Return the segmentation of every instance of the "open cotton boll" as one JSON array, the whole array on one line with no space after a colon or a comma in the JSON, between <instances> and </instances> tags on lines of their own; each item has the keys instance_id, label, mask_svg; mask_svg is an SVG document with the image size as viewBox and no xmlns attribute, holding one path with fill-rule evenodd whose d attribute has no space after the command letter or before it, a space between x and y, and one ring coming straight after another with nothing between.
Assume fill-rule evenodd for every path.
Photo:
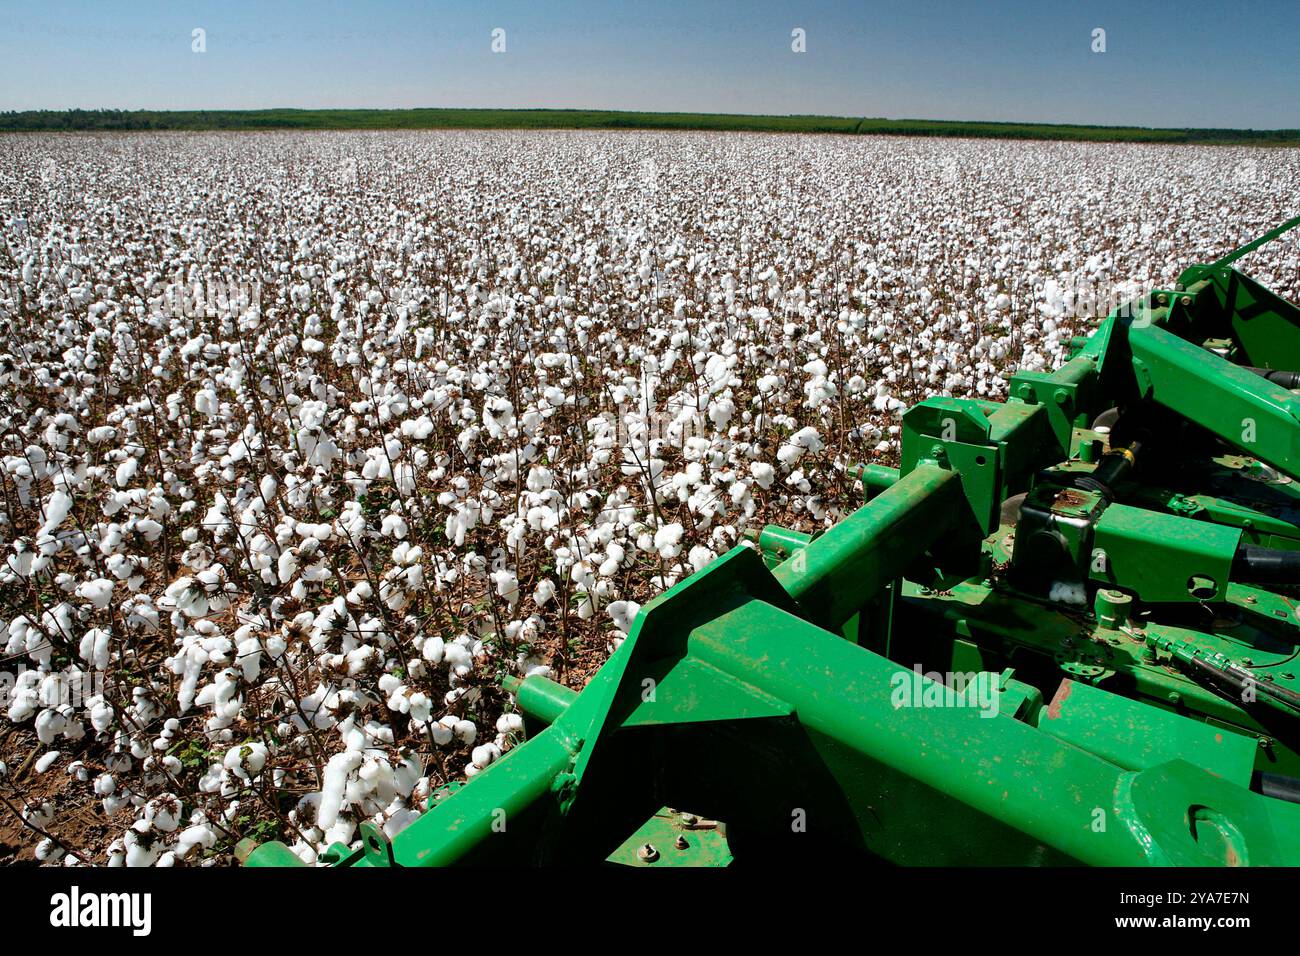
<instances>
[{"instance_id":1,"label":"open cotton boll","mask_svg":"<svg viewBox=\"0 0 1300 956\"><path fill-rule=\"evenodd\" d=\"M700 571L704 569L716 556L710 548L702 545L693 546L688 555L688 562L693 570Z\"/></svg>"},{"instance_id":2,"label":"open cotton boll","mask_svg":"<svg viewBox=\"0 0 1300 956\"><path fill-rule=\"evenodd\" d=\"M494 582L497 595L503 598L512 606L519 601L519 584L517 574L512 570L507 568L493 572L492 577Z\"/></svg>"},{"instance_id":3,"label":"open cotton boll","mask_svg":"<svg viewBox=\"0 0 1300 956\"><path fill-rule=\"evenodd\" d=\"M1049 601L1078 606L1084 606L1087 602L1086 587L1080 582L1053 581L1049 593Z\"/></svg>"},{"instance_id":4,"label":"open cotton boll","mask_svg":"<svg viewBox=\"0 0 1300 956\"><path fill-rule=\"evenodd\" d=\"M510 734L521 734L524 729L524 722L522 716L516 713L505 713L500 716L496 723L496 729L499 734L507 735Z\"/></svg>"},{"instance_id":5,"label":"open cotton boll","mask_svg":"<svg viewBox=\"0 0 1300 956\"><path fill-rule=\"evenodd\" d=\"M225 769L244 773L250 778L256 777L264 769L268 755L268 750L265 744L258 742L251 742L235 746L229 749L223 761Z\"/></svg>"},{"instance_id":6,"label":"open cotton boll","mask_svg":"<svg viewBox=\"0 0 1300 956\"><path fill-rule=\"evenodd\" d=\"M333 827L338 821L349 776L359 769L365 758L361 752L351 750L336 754L330 758L326 765L323 777L321 794L317 817L317 825L327 830Z\"/></svg>"},{"instance_id":7,"label":"open cotton boll","mask_svg":"<svg viewBox=\"0 0 1300 956\"><path fill-rule=\"evenodd\" d=\"M607 606L606 610L614 622L616 628L624 635L628 633L637 615L641 609L641 605L635 602L626 600L613 601Z\"/></svg>"},{"instance_id":8,"label":"open cotton boll","mask_svg":"<svg viewBox=\"0 0 1300 956\"><path fill-rule=\"evenodd\" d=\"M41 529L41 536L50 534L61 526L71 512L74 502L73 498L63 489L56 489L51 495L45 509L46 520Z\"/></svg>"},{"instance_id":9,"label":"open cotton boll","mask_svg":"<svg viewBox=\"0 0 1300 956\"><path fill-rule=\"evenodd\" d=\"M65 853L64 849L52 840L47 838L41 841L36 847L34 851L34 855L37 860L43 863L54 863L59 861Z\"/></svg>"},{"instance_id":10,"label":"open cotton boll","mask_svg":"<svg viewBox=\"0 0 1300 956\"><path fill-rule=\"evenodd\" d=\"M452 728L455 735L463 744L468 745L473 744L477 736L477 728L473 721L464 719L460 719L455 721Z\"/></svg>"},{"instance_id":11,"label":"open cotton boll","mask_svg":"<svg viewBox=\"0 0 1300 956\"><path fill-rule=\"evenodd\" d=\"M122 838L125 851L125 866L130 867L146 867L154 865L163 852L162 842L144 821L138 821L132 827L127 829Z\"/></svg>"},{"instance_id":12,"label":"open cotton boll","mask_svg":"<svg viewBox=\"0 0 1300 956\"><path fill-rule=\"evenodd\" d=\"M34 766L36 773L43 774L49 770L62 756L61 752L57 751L49 751L42 755L36 762Z\"/></svg>"},{"instance_id":13,"label":"open cotton boll","mask_svg":"<svg viewBox=\"0 0 1300 956\"><path fill-rule=\"evenodd\" d=\"M217 833L209 824L199 823L190 826L182 832L173 848L173 852L178 859L185 860L197 849L210 849L214 847L217 841Z\"/></svg>"},{"instance_id":14,"label":"open cotton boll","mask_svg":"<svg viewBox=\"0 0 1300 956\"><path fill-rule=\"evenodd\" d=\"M82 583L77 588L77 595L91 602L97 609L106 609L112 600L114 584L105 578L98 578L91 581Z\"/></svg>"},{"instance_id":15,"label":"open cotton boll","mask_svg":"<svg viewBox=\"0 0 1300 956\"><path fill-rule=\"evenodd\" d=\"M533 594L533 600L540 607L545 605L555 596L556 590L554 582L547 578L542 578L536 585Z\"/></svg>"},{"instance_id":16,"label":"open cotton boll","mask_svg":"<svg viewBox=\"0 0 1300 956\"><path fill-rule=\"evenodd\" d=\"M487 743L474 747L471 756L471 761L474 766L480 769L484 769L501 756L501 749L494 743Z\"/></svg>"},{"instance_id":17,"label":"open cotton boll","mask_svg":"<svg viewBox=\"0 0 1300 956\"><path fill-rule=\"evenodd\" d=\"M98 628L89 628L83 636L79 645L79 653L82 659L96 669L102 671L107 669L110 659L110 650L111 634L109 630Z\"/></svg>"},{"instance_id":18,"label":"open cotton boll","mask_svg":"<svg viewBox=\"0 0 1300 956\"><path fill-rule=\"evenodd\" d=\"M115 472L115 480L118 487L126 487L135 477L139 467L139 460L134 457L127 457L117 468Z\"/></svg>"},{"instance_id":19,"label":"open cotton boll","mask_svg":"<svg viewBox=\"0 0 1300 956\"><path fill-rule=\"evenodd\" d=\"M654 547L665 560L670 560L676 557L681 551L680 543L684 534L684 530L681 524L676 522L664 525L654 532Z\"/></svg>"}]
</instances>

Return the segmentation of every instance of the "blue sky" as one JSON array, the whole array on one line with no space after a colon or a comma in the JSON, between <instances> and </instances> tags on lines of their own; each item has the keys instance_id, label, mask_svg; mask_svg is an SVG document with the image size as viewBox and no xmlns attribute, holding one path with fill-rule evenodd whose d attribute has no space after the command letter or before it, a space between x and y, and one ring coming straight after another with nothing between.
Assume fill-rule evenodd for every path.
<instances>
[{"instance_id":1,"label":"blue sky","mask_svg":"<svg viewBox=\"0 0 1300 956\"><path fill-rule=\"evenodd\" d=\"M452 2L248 0L0 0L0 109L482 106L595 108L1035 121L1167 126L1300 127L1300 2L1118 2L889 0L727 3L703 0L633 3L614 0L456 0ZM807 53L791 52L791 29L806 30ZM506 30L506 53L491 52L491 30ZM191 52L191 32L206 30L206 53ZM1106 53L1092 53L1092 30L1106 30Z\"/></svg>"}]
</instances>

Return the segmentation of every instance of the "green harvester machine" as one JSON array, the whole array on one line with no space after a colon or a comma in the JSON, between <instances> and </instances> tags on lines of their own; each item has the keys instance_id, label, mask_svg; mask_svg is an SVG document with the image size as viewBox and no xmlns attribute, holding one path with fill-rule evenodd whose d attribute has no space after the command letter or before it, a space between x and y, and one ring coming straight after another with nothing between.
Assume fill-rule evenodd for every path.
<instances>
[{"instance_id":1,"label":"green harvester machine","mask_svg":"<svg viewBox=\"0 0 1300 956\"><path fill-rule=\"evenodd\" d=\"M653 867L841 859L909 865L1300 865L1300 310L1231 266L1239 257L1300 224L1297 217L1212 265L1191 266L1172 289L1156 289L1116 309L1057 372L1012 374L1006 403L933 396L903 414L900 468L862 467L863 507L817 537L773 526L645 605L622 644L580 694L539 675L511 680L528 738L468 783L435 792L427 812L392 839L363 823L359 850L336 844L321 859L338 866L618 863ZM246 851L246 865L303 865L282 843Z\"/></svg>"}]
</instances>

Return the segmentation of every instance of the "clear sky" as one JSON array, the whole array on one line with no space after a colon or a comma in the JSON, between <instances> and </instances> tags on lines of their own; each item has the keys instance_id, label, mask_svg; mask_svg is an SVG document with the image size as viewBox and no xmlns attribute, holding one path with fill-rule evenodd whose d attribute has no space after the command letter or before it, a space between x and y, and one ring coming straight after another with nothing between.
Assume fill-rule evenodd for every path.
<instances>
[{"instance_id":1,"label":"clear sky","mask_svg":"<svg viewBox=\"0 0 1300 956\"><path fill-rule=\"evenodd\" d=\"M808 0L804 2L675 0L639 3L599 0L0 0L0 109L77 108L168 109L298 107L545 107L836 115L1186 126L1300 128L1300 0L1150 2L1146 0L997 0L981 3L946 0ZM793 53L791 30L806 30L806 53ZM492 52L492 30L505 29L505 53ZM206 53L193 52L192 30L205 30ZM1105 29L1105 53L1092 52L1095 28Z\"/></svg>"}]
</instances>

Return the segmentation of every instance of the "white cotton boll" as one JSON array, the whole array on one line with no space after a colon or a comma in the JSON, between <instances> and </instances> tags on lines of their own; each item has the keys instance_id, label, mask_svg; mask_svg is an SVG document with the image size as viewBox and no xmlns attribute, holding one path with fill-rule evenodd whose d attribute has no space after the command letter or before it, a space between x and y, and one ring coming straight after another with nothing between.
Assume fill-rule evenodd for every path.
<instances>
[{"instance_id":1,"label":"white cotton boll","mask_svg":"<svg viewBox=\"0 0 1300 956\"><path fill-rule=\"evenodd\" d=\"M461 719L456 721L453 727L453 731L455 735L463 744L468 745L473 744L477 736L477 727L472 721L465 719Z\"/></svg>"},{"instance_id":2,"label":"white cotton boll","mask_svg":"<svg viewBox=\"0 0 1300 956\"><path fill-rule=\"evenodd\" d=\"M399 493L405 495L411 495L416 489L415 470L409 463L398 463L396 467L393 476L394 483Z\"/></svg>"},{"instance_id":3,"label":"white cotton boll","mask_svg":"<svg viewBox=\"0 0 1300 956\"><path fill-rule=\"evenodd\" d=\"M688 562L693 569L698 572L702 570L714 559L715 555L711 549L702 545L697 545L691 549L688 555Z\"/></svg>"},{"instance_id":4,"label":"white cotton boll","mask_svg":"<svg viewBox=\"0 0 1300 956\"><path fill-rule=\"evenodd\" d=\"M408 419L403 421L401 429L403 434L418 441L424 441L433 433L435 426L432 419L427 415L414 419Z\"/></svg>"},{"instance_id":5,"label":"white cotton boll","mask_svg":"<svg viewBox=\"0 0 1300 956\"><path fill-rule=\"evenodd\" d=\"M542 578L536 585L533 594L533 600L538 607L545 606L555 595L556 589L554 582L548 578Z\"/></svg>"},{"instance_id":6,"label":"white cotton boll","mask_svg":"<svg viewBox=\"0 0 1300 956\"><path fill-rule=\"evenodd\" d=\"M46 708L37 715L34 726L38 739L42 744L51 745L58 737L64 733L68 725L67 717L58 711Z\"/></svg>"},{"instance_id":7,"label":"white cotton boll","mask_svg":"<svg viewBox=\"0 0 1300 956\"><path fill-rule=\"evenodd\" d=\"M661 557L668 561L674 558L681 552L680 544L684 534L683 526L679 523L670 523L660 527L654 534L654 545Z\"/></svg>"},{"instance_id":8,"label":"white cotton boll","mask_svg":"<svg viewBox=\"0 0 1300 956\"><path fill-rule=\"evenodd\" d=\"M516 713L505 713L500 716L496 723L496 729L499 734L507 735L512 734L521 734L524 729L524 722L522 716Z\"/></svg>"},{"instance_id":9,"label":"white cotton boll","mask_svg":"<svg viewBox=\"0 0 1300 956\"><path fill-rule=\"evenodd\" d=\"M774 483L775 475L775 471L771 465L763 462L753 462L750 466L750 474L761 489L766 490L770 489Z\"/></svg>"},{"instance_id":10,"label":"white cotton boll","mask_svg":"<svg viewBox=\"0 0 1300 956\"><path fill-rule=\"evenodd\" d=\"M458 640L444 644L444 658L451 668L455 668L469 665L472 661L472 655L467 646Z\"/></svg>"},{"instance_id":11,"label":"white cotton boll","mask_svg":"<svg viewBox=\"0 0 1300 956\"><path fill-rule=\"evenodd\" d=\"M61 489L57 489L52 493L46 508L46 521L42 528L42 534L49 534L58 529L70 513L74 502L71 496Z\"/></svg>"},{"instance_id":12,"label":"white cotton boll","mask_svg":"<svg viewBox=\"0 0 1300 956\"><path fill-rule=\"evenodd\" d=\"M107 630L98 628L90 628L83 636L80 642L79 651L80 657L94 668L101 671L105 670L109 666L111 633Z\"/></svg>"},{"instance_id":13,"label":"white cotton boll","mask_svg":"<svg viewBox=\"0 0 1300 956\"><path fill-rule=\"evenodd\" d=\"M101 699L90 707L90 718L92 726L97 733L102 733L111 726L115 716L112 705Z\"/></svg>"},{"instance_id":14,"label":"white cotton boll","mask_svg":"<svg viewBox=\"0 0 1300 956\"><path fill-rule=\"evenodd\" d=\"M115 474L115 480L118 487L123 489L134 478L138 470L139 464L139 460L134 457L129 457L117 467Z\"/></svg>"},{"instance_id":15,"label":"white cotton boll","mask_svg":"<svg viewBox=\"0 0 1300 956\"><path fill-rule=\"evenodd\" d=\"M422 655L423 659L435 664L440 663L444 659L446 646L442 637L438 636L434 636L425 640L422 650Z\"/></svg>"},{"instance_id":16,"label":"white cotton boll","mask_svg":"<svg viewBox=\"0 0 1300 956\"><path fill-rule=\"evenodd\" d=\"M406 538L408 533L408 525L405 519L399 514L391 513L384 516L381 525L381 535L391 537L401 540Z\"/></svg>"},{"instance_id":17,"label":"white cotton boll","mask_svg":"<svg viewBox=\"0 0 1300 956\"><path fill-rule=\"evenodd\" d=\"M543 505L539 505L528 509L525 516L526 523L533 531L545 532L553 530L560 525L560 516L553 508Z\"/></svg>"},{"instance_id":18,"label":"white cotton boll","mask_svg":"<svg viewBox=\"0 0 1300 956\"><path fill-rule=\"evenodd\" d=\"M126 830L123 837L123 843L126 853L125 863L127 867L146 867L154 865L162 853L162 842L148 828L144 821L138 821L133 827Z\"/></svg>"},{"instance_id":19,"label":"white cotton boll","mask_svg":"<svg viewBox=\"0 0 1300 956\"><path fill-rule=\"evenodd\" d=\"M114 583L104 578L98 578L91 581L82 583L77 588L77 594L84 599L90 601L96 608L101 609L107 608L112 600Z\"/></svg>"},{"instance_id":20,"label":"white cotton boll","mask_svg":"<svg viewBox=\"0 0 1300 956\"><path fill-rule=\"evenodd\" d=\"M217 842L217 833L207 823L199 823L190 826L181 833L174 847L173 851L176 857L182 860L186 859L197 849L211 849Z\"/></svg>"},{"instance_id":21,"label":"white cotton boll","mask_svg":"<svg viewBox=\"0 0 1300 956\"><path fill-rule=\"evenodd\" d=\"M790 442L815 454L821 451L824 447L817 430L810 425L801 429L792 436Z\"/></svg>"},{"instance_id":22,"label":"white cotton boll","mask_svg":"<svg viewBox=\"0 0 1300 956\"><path fill-rule=\"evenodd\" d=\"M421 815L419 811L409 808L398 808L383 825L384 834L390 839L395 837L417 820Z\"/></svg>"},{"instance_id":23,"label":"white cotton boll","mask_svg":"<svg viewBox=\"0 0 1300 956\"><path fill-rule=\"evenodd\" d=\"M34 766L36 773L43 774L49 770L60 758L63 755L58 751L49 751L41 756L36 762Z\"/></svg>"},{"instance_id":24,"label":"white cotton boll","mask_svg":"<svg viewBox=\"0 0 1300 956\"><path fill-rule=\"evenodd\" d=\"M228 770L243 770L251 779L261 773L267 761L268 751L266 745L260 742L250 742L230 748L224 759L223 764Z\"/></svg>"},{"instance_id":25,"label":"white cotton boll","mask_svg":"<svg viewBox=\"0 0 1300 956\"><path fill-rule=\"evenodd\" d=\"M485 743L474 748L471 754L471 760L474 766L484 769L501 756L501 749L494 743Z\"/></svg>"},{"instance_id":26,"label":"white cotton boll","mask_svg":"<svg viewBox=\"0 0 1300 956\"><path fill-rule=\"evenodd\" d=\"M163 833L170 833L176 830L179 824L180 801L169 795L149 801L146 805L145 812L145 819L155 829Z\"/></svg>"},{"instance_id":27,"label":"white cotton boll","mask_svg":"<svg viewBox=\"0 0 1300 956\"><path fill-rule=\"evenodd\" d=\"M422 692L416 692L408 697L408 711L411 718L417 725L423 725L428 723L432 715L432 700Z\"/></svg>"},{"instance_id":28,"label":"white cotton boll","mask_svg":"<svg viewBox=\"0 0 1300 956\"><path fill-rule=\"evenodd\" d=\"M450 726L443 722L439 721L434 723L429 726L429 731L433 737L434 743L438 746L447 746L454 738L454 731L453 726Z\"/></svg>"},{"instance_id":29,"label":"white cotton boll","mask_svg":"<svg viewBox=\"0 0 1300 956\"><path fill-rule=\"evenodd\" d=\"M624 635L628 633L642 606L632 601L620 600L612 602L607 606L606 610L614 622L616 628Z\"/></svg>"},{"instance_id":30,"label":"white cotton boll","mask_svg":"<svg viewBox=\"0 0 1300 956\"><path fill-rule=\"evenodd\" d=\"M1086 587L1080 582L1053 581L1049 594L1049 601L1076 606L1084 606L1087 602Z\"/></svg>"},{"instance_id":31,"label":"white cotton boll","mask_svg":"<svg viewBox=\"0 0 1300 956\"><path fill-rule=\"evenodd\" d=\"M281 553L277 561L277 576L281 584L288 583L297 573L299 569L299 556L296 549L290 549Z\"/></svg>"},{"instance_id":32,"label":"white cotton boll","mask_svg":"<svg viewBox=\"0 0 1300 956\"><path fill-rule=\"evenodd\" d=\"M358 751L347 751L333 755L326 765L323 778L320 802L317 814L317 826L327 830L333 827L337 822L349 776L361 767L364 759L363 754Z\"/></svg>"},{"instance_id":33,"label":"white cotton boll","mask_svg":"<svg viewBox=\"0 0 1300 956\"><path fill-rule=\"evenodd\" d=\"M492 573L492 578L495 584L497 595L503 598L512 606L518 602L519 594L518 577L512 569L502 569Z\"/></svg>"}]
</instances>

